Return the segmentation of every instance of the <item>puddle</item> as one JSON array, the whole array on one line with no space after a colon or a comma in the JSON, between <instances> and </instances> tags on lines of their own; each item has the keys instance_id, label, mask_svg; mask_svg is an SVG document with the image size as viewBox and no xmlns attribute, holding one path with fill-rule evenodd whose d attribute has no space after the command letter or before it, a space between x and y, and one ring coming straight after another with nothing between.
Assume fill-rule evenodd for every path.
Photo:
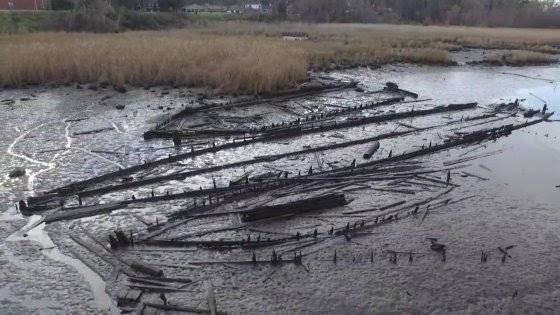
<instances>
[{"instance_id":1,"label":"puddle","mask_svg":"<svg viewBox=\"0 0 560 315\"><path fill-rule=\"evenodd\" d=\"M23 241L34 241L41 245L41 252L50 259L63 263L74 268L83 278L90 288L94 298L95 304L99 311L111 314L119 314L118 310L114 302L105 291L106 285L102 278L78 260L62 254L49 236L47 232L44 231L45 223L38 224L43 217L35 215L29 219L27 224L23 228L6 238L6 241L12 242ZM22 236L25 233L27 237Z\"/></svg>"}]
</instances>

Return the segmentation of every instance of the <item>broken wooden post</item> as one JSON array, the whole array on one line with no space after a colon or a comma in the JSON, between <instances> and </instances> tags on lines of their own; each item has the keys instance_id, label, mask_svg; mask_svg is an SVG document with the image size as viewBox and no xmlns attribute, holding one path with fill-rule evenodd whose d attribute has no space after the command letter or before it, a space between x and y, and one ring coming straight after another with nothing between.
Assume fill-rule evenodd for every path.
<instances>
[{"instance_id":1,"label":"broken wooden post","mask_svg":"<svg viewBox=\"0 0 560 315\"><path fill-rule=\"evenodd\" d=\"M276 264L278 261L278 257L276 251L273 249L271 257L271 262L272 264Z\"/></svg>"},{"instance_id":2,"label":"broken wooden post","mask_svg":"<svg viewBox=\"0 0 560 315\"><path fill-rule=\"evenodd\" d=\"M217 315L218 311L217 310L217 305L214 290L212 283L210 281L208 289L208 296L207 300L210 313L210 315Z\"/></svg>"},{"instance_id":3,"label":"broken wooden post","mask_svg":"<svg viewBox=\"0 0 560 315\"><path fill-rule=\"evenodd\" d=\"M380 147L380 145L379 141L375 141L366 151L363 156L364 159L370 159Z\"/></svg>"},{"instance_id":4,"label":"broken wooden post","mask_svg":"<svg viewBox=\"0 0 560 315\"><path fill-rule=\"evenodd\" d=\"M117 241L118 239L119 246L126 246L130 245L130 241L126 235L120 230L115 231L115 233L117 237Z\"/></svg>"},{"instance_id":5,"label":"broken wooden post","mask_svg":"<svg viewBox=\"0 0 560 315\"><path fill-rule=\"evenodd\" d=\"M136 262L130 263L130 267L134 270L151 276L158 277L162 277L163 275L163 271L147 265Z\"/></svg>"},{"instance_id":6,"label":"broken wooden post","mask_svg":"<svg viewBox=\"0 0 560 315\"><path fill-rule=\"evenodd\" d=\"M24 213L27 209L27 204L25 200L20 200L18 204L19 204L19 208L20 212ZM16 211L17 209L17 204L16 206Z\"/></svg>"},{"instance_id":7,"label":"broken wooden post","mask_svg":"<svg viewBox=\"0 0 560 315\"><path fill-rule=\"evenodd\" d=\"M179 148L181 145L181 137L177 136L179 135L174 135L172 138L173 143L176 148Z\"/></svg>"},{"instance_id":8,"label":"broken wooden post","mask_svg":"<svg viewBox=\"0 0 560 315\"><path fill-rule=\"evenodd\" d=\"M397 252L393 251L391 251L392 256L390 258L390 262L396 265L398 261L398 259Z\"/></svg>"},{"instance_id":9,"label":"broken wooden post","mask_svg":"<svg viewBox=\"0 0 560 315\"><path fill-rule=\"evenodd\" d=\"M117 240L113 235L109 235L109 241L111 249L117 249L119 246L119 242Z\"/></svg>"},{"instance_id":10,"label":"broken wooden post","mask_svg":"<svg viewBox=\"0 0 560 315\"><path fill-rule=\"evenodd\" d=\"M481 251L481 263L486 263L488 258L488 254L483 251Z\"/></svg>"}]
</instances>

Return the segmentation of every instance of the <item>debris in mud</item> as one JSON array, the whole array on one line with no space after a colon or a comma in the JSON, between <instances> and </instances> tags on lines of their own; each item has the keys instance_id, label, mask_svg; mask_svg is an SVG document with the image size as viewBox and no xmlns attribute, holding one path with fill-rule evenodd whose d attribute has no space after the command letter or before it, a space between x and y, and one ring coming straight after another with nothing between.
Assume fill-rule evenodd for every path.
<instances>
[{"instance_id":1,"label":"debris in mud","mask_svg":"<svg viewBox=\"0 0 560 315\"><path fill-rule=\"evenodd\" d=\"M116 92L122 93L126 93L127 91L126 87L123 85L114 85L113 88Z\"/></svg>"},{"instance_id":2,"label":"debris in mud","mask_svg":"<svg viewBox=\"0 0 560 315\"><path fill-rule=\"evenodd\" d=\"M475 103L436 105L417 99L418 95L390 83L379 93L362 93L355 90L355 83L322 80L321 86L310 82L305 89L272 96L240 100L228 105L226 100L203 96L204 104L190 106L147 133L146 138L168 138L173 141L168 152L155 159L60 187L20 202L21 213L34 214L46 211L44 222L49 223L102 215L120 219L109 229L90 220L84 230L74 229L70 237L98 260L125 275L110 280L113 287L126 288L118 294L120 310L129 311L144 307L153 311L189 311L218 313L213 288L206 290L207 276L220 268L242 272L264 271L258 283L266 283L279 270L284 273L286 266L308 270L302 259L337 265L384 262L374 258L374 250L369 248L365 257L348 254L338 246L353 246L381 229L407 220L419 224L451 205L474 197L464 197L459 190L464 181L478 182L487 178L463 171L470 162L495 153L472 154L474 150L523 128L542 122L551 115L540 112L527 119L522 116L517 103L490 108L480 107ZM429 237L430 249L415 253L410 247L402 251L382 250L381 255L387 255L391 264L398 265L400 254L411 266L434 251L446 262L447 246ZM340 103L328 107L317 94L343 91L367 100L362 104ZM186 296L204 296L207 304L193 303ZM434 156L441 151L461 153L439 159ZM183 305L208 305L208 310L191 308ZM488 253L482 251L480 261L486 262ZM96 236L91 235L89 226L95 226ZM297 98L306 98L300 102L290 101Z\"/></svg>"},{"instance_id":3,"label":"debris in mud","mask_svg":"<svg viewBox=\"0 0 560 315\"><path fill-rule=\"evenodd\" d=\"M429 240L431 244L430 247L430 249L437 252L441 252L445 251L446 247L446 246L440 243L437 242L439 241L435 238L427 238L427 240Z\"/></svg>"},{"instance_id":4,"label":"debris in mud","mask_svg":"<svg viewBox=\"0 0 560 315\"><path fill-rule=\"evenodd\" d=\"M24 176L26 173L26 172L25 168L19 167L18 167L10 171L10 172L8 176L11 178L16 178Z\"/></svg>"},{"instance_id":5,"label":"debris in mud","mask_svg":"<svg viewBox=\"0 0 560 315\"><path fill-rule=\"evenodd\" d=\"M486 263L488 259L488 253L484 252L486 251L481 251L481 263Z\"/></svg>"},{"instance_id":6,"label":"debris in mud","mask_svg":"<svg viewBox=\"0 0 560 315\"><path fill-rule=\"evenodd\" d=\"M509 250L510 250L515 247L515 245L511 245L504 248L500 247L498 247L498 249L502 254L501 262L504 263L505 263L507 258L514 258L509 254Z\"/></svg>"},{"instance_id":7,"label":"debris in mud","mask_svg":"<svg viewBox=\"0 0 560 315\"><path fill-rule=\"evenodd\" d=\"M161 137L159 131L173 124L177 120L181 120L186 116L192 115L196 113L205 112L222 109L234 108L238 109L261 104L274 104L288 101L292 99L315 95L323 93L338 91L354 88L358 82L350 82L318 80L314 80L301 84L298 88L272 93L247 100L241 100L236 102L230 103L221 102L205 104L203 106L191 108L186 108L175 114L170 118L157 125L155 129L147 132L143 135L146 140Z\"/></svg>"},{"instance_id":8,"label":"debris in mud","mask_svg":"<svg viewBox=\"0 0 560 315\"><path fill-rule=\"evenodd\" d=\"M414 99L416 99L420 96L416 93L414 93L406 90L400 89L398 85L395 83L391 82L387 82L385 88L384 86L384 91L387 91L396 93L401 94L412 98Z\"/></svg>"},{"instance_id":9,"label":"debris in mud","mask_svg":"<svg viewBox=\"0 0 560 315\"><path fill-rule=\"evenodd\" d=\"M242 221L254 221L279 216L294 215L319 210L325 210L336 207L342 206L348 204L344 194L330 194L319 197L304 199L289 203L271 206L265 206L249 210L242 213Z\"/></svg>"},{"instance_id":10,"label":"debris in mud","mask_svg":"<svg viewBox=\"0 0 560 315\"><path fill-rule=\"evenodd\" d=\"M526 118L531 118L541 112L538 110L534 110L530 109L526 111L525 111L523 115Z\"/></svg>"},{"instance_id":11,"label":"debris in mud","mask_svg":"<svg viewBox=\"0 0 560 315\"><path fill-rule=\"evenodd\" d=\"M125 109L125 105L121 104L119 104L115 106L116 109L123 110Z\"/></svg>"},{"instance_id":12,"label":"debris in mud","mask_svg":"<svg viewBox=\"0 0 560 315\"><path fill-rule=\"evenodd\" d=\"M116 128L112 127L105 127L107 128L102 128L90 130L86 131L78 132L73 133L73 136L85 135L89 135L99 133L110 131L114 130Z\"/></svg>"},{"instance_id":13,"label":"debris in mud","mask_svg":"<svg viewBox=\"0 0 560 315\"><path fill-rule=\"evenodd\" d=\"M380 147L380 145L379 141L376 141L372 144L371 144L364 154L363 157L363 159L370 159Z\"/></svg>"}]
</instances>

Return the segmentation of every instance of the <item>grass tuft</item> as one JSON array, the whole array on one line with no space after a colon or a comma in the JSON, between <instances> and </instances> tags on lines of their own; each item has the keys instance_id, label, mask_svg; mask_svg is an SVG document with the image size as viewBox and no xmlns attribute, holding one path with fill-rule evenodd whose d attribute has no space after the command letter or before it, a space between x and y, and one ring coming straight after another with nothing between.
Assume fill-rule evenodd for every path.
<instances>
[{"instance_id":1,"label":"grass tuft","mask_svg":"<svg viewBox=\"0 0 560 315\"><path fill-rule=\"evenodd\" d=\"M493 55L488 57L481 62L484 64L495 65L502 66L500 65L517 66L538 65L542 65L549 64L555 62L555 60L552 56L545 54L537 52L527 51L522 51L516 50L509 53Z\"/></svg>"}]
</instances>

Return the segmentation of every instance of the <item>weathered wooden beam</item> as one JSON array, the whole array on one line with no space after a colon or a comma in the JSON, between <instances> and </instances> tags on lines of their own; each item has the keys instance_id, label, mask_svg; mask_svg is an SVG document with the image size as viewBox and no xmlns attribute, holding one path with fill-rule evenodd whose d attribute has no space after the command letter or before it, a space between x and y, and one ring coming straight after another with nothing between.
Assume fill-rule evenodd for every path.
<instances>
[{"instance_id":1,"label":"weathered wooden beam","mask_svg":"<svg viewBox=\"0 0 560 315\"><path fill-rule=\"evenodd\" d=\"M345 205L348 203L344 195L345 194L331 194L322 196L304 199L285 204L258 207L241 213L241 219L246 222L255 221L279 216L301 214L319 210L329 209Z\"/></svg>"},{"instance_id":2,"label":"weathered wooden beam","mask_svg":"<svg viewBox=\"0 0 560 315\"><path fill-rule=\"evenodd\" d=\"M196 307L183 306L167 304L160 304L144 302L145 305L149 307L165 311L180 312L190 313L201 314L211 314L210 310L195 308ZM222 312L217 312L217 314L224 315L228 313Z\"/></svg>"},{"instance_id":3,"label":"weathered wooden beam","mask_svg":"<svg viewBox=\"0 0 560 315\"><path fill-rule=\"evenodd\" d=\"M220 171L233 168L261 163L269 162L284 158L328 150L342 148L365 143L407 135L413 133L413 131L405 131L403 132L394 132L357 140L339 143L331 145L316 147L287 153L256 157L250 160L245 160L237 162L205 168L190 171L174 173L169 175L157 176L120 184L106 186L79 192L79 195L83 197L96 195L143 186L169 180L183 180L189 177Z\"/></svg>"},{"instance_id":4,"label":"weathered wooden beam","mask_svg":"<svg viewBox=\"0 0 560 315\"><path fill-rule=\"evenodd\" d=\"M91 185L97 183L117 177L122 177L144 169L152 168L157 166L175 162L200 155L219 151L261 141L261 139L253 139L246 142L228 143L199 150L193 152L189 152L154 161L149 162L112 172L82 181L75 182L65 186L50 191L45 195L37 197L32 197L28 198L29 207L38 212L49 208L42 208L41 205L49 202L56 203L63 197L73 195ZM486 116L479 116L471 117L472 120L479 119ZM358 144L362 141L366 141L366 139L358 140L353 144ZM308 152L317 152L313 148ZM278 155L270 158L282 158ZM375 141L374 137L369 141ZM424 128L426 130L434 127ZM350 142L346 145L353 145ZM378 140L384 138L380 136ZM336 144L331 148L336 148ZM341 147L346 146L341 144Z\"/></svg>"},{"instance_id":5,"label":"weathered wooden beam","mask_svg":"<svg viewBox=\"0 0 560 315\"><path fill-rule=\"evenodd\" d=\"M62 209L51 214L45 216L44 220L47 224L59 221L71 220L88 217L94 216L102 214L106 214L118 209L126 208L126 206L119 203L115 204L103 204L90 206L80 207L68 209Z\"/></svg>"},{"instance_id":6,"label":"weathered wooden beam","mask_svg":"<svg viewBox=\"0 0 560 315\"><path fill-rule=\"evenodd\" d=\"M502 136L509 135L512 131L527 127L544 121L550 117L553 113L549 113L542 118L516 125L511 124L494 128L477 131L472 133L463 135L455 139L450 140L445 143L398 155L394 155L387 158L361 164L354 167L346 167L334 170L324 171L313 175L323 175L337 173L338 175L347 174L352 174L354 169L363 168L390 162L402 161L413 158L434 153L443 150L462 145L498 138ZM214 195L227 192L233 190L230 188L218 188L198 191L194 191L171 195L124 201L125 204L147 202L154 202L179 199L190 197ZM262 191L289 185L299 181L308 180L305 178L292 178L290 179L279 179L274 183L266 183L264 187L257 184L248 185L244 188L240 188L239 192ZM44 205L39 205L40 209L44 209Z\"/></svg>"}]
</instances>

